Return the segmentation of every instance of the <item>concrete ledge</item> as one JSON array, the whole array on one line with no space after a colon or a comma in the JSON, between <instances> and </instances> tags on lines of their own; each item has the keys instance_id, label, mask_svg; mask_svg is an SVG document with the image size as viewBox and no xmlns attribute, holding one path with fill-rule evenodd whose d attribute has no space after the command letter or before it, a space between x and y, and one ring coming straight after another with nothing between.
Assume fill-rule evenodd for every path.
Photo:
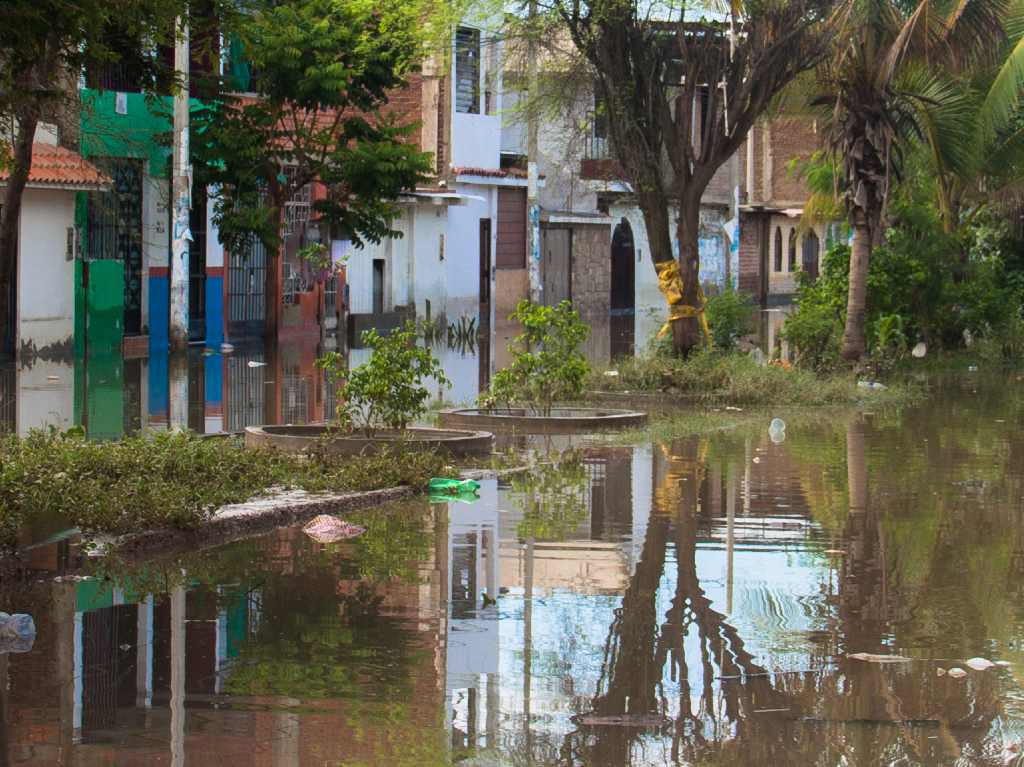
<instances>
[{"instance_id":1,"label":"concrete ledge","mask_svg":"<svg viewBox=\"0 0 1024 767\"><path fill-rule=\"evenodd\" d=\"M267 425L245 428L245 446L251 448L270 448L292 453L323 451L328 454L346 456L362 455L396 447L413 451L445 452L456 457L490 455L493 449L493 436L490 432L412 427L400 431L378 430L372 439L358 433L348 433L322 425L277 426Z\"/></svg>"},{"instance_id":2,"label":"concrete ledge","mask_svg":"<svg viewBox=\"0 0 1024 767\"><path fill-rule=\"evenodd\" d=\"M267 533L279 528L306 521L320 514L340 514L368 508L416 496L417 492L411 487L404 486L379 490L338 494L312 494L301 490L280 492L239 504L228 505L217 511L211 519L194 529L160 528L113 538L95 538L90 541L96 545L89 555L101 555L114 552L129 561L187 550L200 550Z\"/></svg>"},{"instance_id":3,"label":"concrete ledge","mask_svg":"<svg viewBox=\"0 0 1024 767\"><path fill-rule=\"evenodd\" d=\"M482 410L473 408L444 410L439 413L438 422L441 427L468 429L486 428L499 433L540 434L572 434L624 428L641 427L647 423L647 413L628 410L563 406L554 408L551 416L532 415L524 408L498 408L490 410Z\"/></svg>"}]
</instances>

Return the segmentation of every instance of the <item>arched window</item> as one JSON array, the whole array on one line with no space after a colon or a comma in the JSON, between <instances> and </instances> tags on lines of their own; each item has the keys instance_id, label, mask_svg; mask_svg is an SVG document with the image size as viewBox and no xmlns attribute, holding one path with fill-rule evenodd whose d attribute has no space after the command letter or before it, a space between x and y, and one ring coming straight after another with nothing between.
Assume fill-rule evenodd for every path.
<instances>
[{"instance_id":1,"label":"arched window","mask_svg":"<svg viewBox=\"0 0 1024 767\"><path fill-rule=\"evenodd\" d=\"M815 232L812 230L805 234L802 252L802 268L810 280L814 281L818 278L819 268L820 240Z\"/></svg>"},{"instance_id":2,"label":"arched window","mask_svg":"<svg viewBox=\"0 0 1024 767\"><path fill-rule=\"evenodd\" d=\"M790 231L788 249L788 271L792 272L796 271L797 265L797 233L795 229Z\"/></svg>"},{"instance_id":3,"label":"arched window","mask_svg":"<svg viewBox=\"0 0 1024 767\"><path fill-rule=\"evenodd\" d=\"M774 241L774 272L782 272L783 256L783 251L781 227L777 227L776 229Z\"/></svg>"}]
</instances>

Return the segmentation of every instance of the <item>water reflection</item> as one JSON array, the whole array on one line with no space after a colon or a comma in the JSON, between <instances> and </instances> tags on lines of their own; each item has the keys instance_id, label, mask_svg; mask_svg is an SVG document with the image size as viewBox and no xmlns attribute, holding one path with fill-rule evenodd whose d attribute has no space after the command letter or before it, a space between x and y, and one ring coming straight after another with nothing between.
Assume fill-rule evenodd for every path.
<instances>
[{"instance_id":1,"label":"water reflection","mask_svg":"<svg viewBox=\"0 0 1024 767\"><path fill-rule=\"evenodd\" d=\"M135 360L109 355L71 361L33 359L20 366L0 366L0 431L24 435L33 429L83 426L91 439L112 440L144 430L187 428L201 434L242 431L247 425L320 422L332 416L335 408L335 391L313 364L325 348L318 340L306 338L275 345L242 346L229 355L196 348L183 355L156 354ZM441 343L435 349L454 387L435 392L447 401L461 404L475 402L483 372L477 346ZM366 361L368 350L352 349L349 353L351 366Z\"/></svg>"},{"instance_id":2,"label":"water reflection","mask_svg":"<svg viewBox=\"0 0 1024 767\"><path fill-rule=\"evenodd\" d=\"M255 764L738 764L1005 764L1024 731L1018 665L953 678L936 672L974 655L1021 663L1024 468L1023 393L972 386L940 388L929 407L900 416L863 416L834 423L791 424L781 445L762 432L625 448L580 448L507 485L487 481L476 503L411 504L352 517L368 531L352 541L320 546L297 529L136 567L85 562L74 539L34 549L23 574L0 579L0 609L33 613L39 633L32 653L0 658L0 764L206 763ZM861 652L909 656L910 662L883 665L849 658Z\"/></svg>"}]
</instances>

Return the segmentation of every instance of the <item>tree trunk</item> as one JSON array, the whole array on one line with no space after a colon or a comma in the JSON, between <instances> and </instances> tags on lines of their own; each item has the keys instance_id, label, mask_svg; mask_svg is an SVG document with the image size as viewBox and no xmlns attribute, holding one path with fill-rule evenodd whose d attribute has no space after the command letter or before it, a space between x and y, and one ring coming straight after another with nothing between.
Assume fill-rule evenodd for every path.
<instances>
[{"instance_id":1,"label":"tree trunk","mask_svg":"<svg viewBox=\"0 0 1024 767\"><path fill-rule=\"evenodd\" d=\"M638 194L638 203L644 218L653 265L674 261L672 249L668 199L660 192L650 192L645 194ZM685 355L699 343L700 334L698 322L694 320L682 320L670 323L673 337L673 348L677 354ZM697 212L697 224L692 226L693 253L689 260L696 271L698 260L696 246L697 230L699 226L699 206ZM696 281L684 293L684 298L692 304L696 302ZM680 262L681 273L685 275L686 266ZM681 224L677 229L677 234L683 230Z\"/></svg>"},{"instance_id":2,"label":"tree trunk","mask_svg":"<svg viewBox=\"0 0 1024 767\"><path fill-rule=\"evenodd\" d=\"M33 154L33 144L38 118L34 110L20 116L14 147L13 166L5 188L0 219L0 355L14 354L14 332L17 297L12 285L17 259L18 237L21 203L31 167Z\"/></svg>"},{"instance_id":3,"label":"tree trunk","mask_svg":"<svg viewBox=\"0 0 1024 767\"><path fill-rule=\"evenodd\" d=\"M856 212L854 222L854 236L849 268L849 279L847 313L846 322L842 343L841 354L844 359L855 363L863 356L866 350L865 326L866 322L866 299L869 264L872 247L871 232L864 212Z\"/></svg>"},{"instance_id":4,"label":"tree trunk","mask_svg":"<svg viewBox=\"0 0 1024 767\"><path fill-rule=\"evenodd\" d=\"M699 282L700 256L699 252L700 198L692 199L683 195L680 199L677 227L677 237L680 249L679 258L680 272L684 287L683 298L686 306L701 308L699 297ZM695 316L673 322L673 331L674 345L677 353L686 356L701 343L702 333L699 317Z\"/></svg>"}]
</instances>

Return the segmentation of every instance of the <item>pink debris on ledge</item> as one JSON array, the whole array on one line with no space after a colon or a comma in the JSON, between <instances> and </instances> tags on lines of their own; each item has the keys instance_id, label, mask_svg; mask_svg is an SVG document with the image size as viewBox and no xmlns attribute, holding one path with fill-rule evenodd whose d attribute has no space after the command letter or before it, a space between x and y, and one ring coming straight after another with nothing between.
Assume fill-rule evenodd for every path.
<instances>
[{"instance_id":1,"label":"pink debris on ledge","mask_svg":"<svg viewBox=\"0 0 1024 767\"><path fill-rule=\"evenodd\" d=\"M310 538L319 543L331 543L356 537L365 532L365 528L360 526L351 524L336 517L328 515L318 515L304 526L303 530Z\"/></svg>"}]
</instances>

